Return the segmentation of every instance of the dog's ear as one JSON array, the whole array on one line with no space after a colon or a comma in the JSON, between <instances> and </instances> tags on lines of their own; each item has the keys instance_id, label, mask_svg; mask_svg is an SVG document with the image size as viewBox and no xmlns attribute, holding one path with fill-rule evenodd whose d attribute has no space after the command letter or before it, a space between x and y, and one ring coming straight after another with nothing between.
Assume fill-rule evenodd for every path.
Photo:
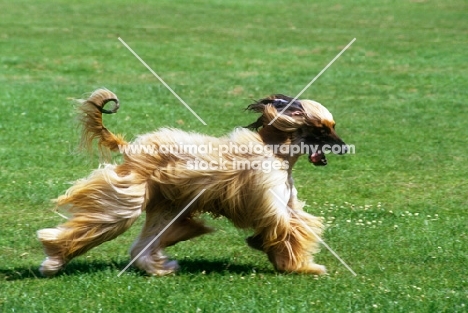
<instances>
[{"instance_id":1,"label":"dog's ear","mask_svg":"<svg viewBox=\"0 0 468 313\"><path fill-rule=\"evenodd\" d=\"M247 110L263 114L253 123L245 127L252 129L256 129L257 130L265 124L274 119L276 115L280 112L284 115L290 117L304 116L305 112L303 107L299 101L287 96L280 94L276 94L269 97L261 99L250 105L245 109Z\"/></svg>"},{"instance_id":2,"label":"dog's ear","mask_svg":"<svg viewBox=\"0 0 468 313\"><path fill-rule=\"evenodd\" d=\"M300 115L304 113L304 110L301 104L298 100L292 101L295 99L281 94L276 94L269 97L259 100L252 104L247 107L247 110L262 113L264 112L266 106L270 105L274 107L278 112L282 112L287 106L287 109L282 113L291 116Z\"/></svg>"}]
</instances>

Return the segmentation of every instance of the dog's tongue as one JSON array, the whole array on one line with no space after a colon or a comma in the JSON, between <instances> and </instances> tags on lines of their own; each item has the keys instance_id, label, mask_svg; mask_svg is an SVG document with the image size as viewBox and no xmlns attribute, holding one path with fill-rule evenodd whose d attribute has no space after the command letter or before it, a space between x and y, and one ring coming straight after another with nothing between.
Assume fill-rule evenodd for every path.
<instances>
[{"instance_id":1,"label":"dog's tongue","mask_svg":"<svg viewBox=\"0 0 468 313\"><path fill-rule=\"evenodd\" d=\"M321 153L316 152L310 155L310 161L313 163L318 163L320 162L322 157Z\"/></svg>"}]
</instances>

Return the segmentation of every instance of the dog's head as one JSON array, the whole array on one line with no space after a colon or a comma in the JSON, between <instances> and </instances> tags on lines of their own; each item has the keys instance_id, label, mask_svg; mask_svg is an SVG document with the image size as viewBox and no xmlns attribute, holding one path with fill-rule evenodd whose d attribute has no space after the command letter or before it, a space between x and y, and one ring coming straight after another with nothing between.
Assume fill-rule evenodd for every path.
<instances>
[{"instance_id":1,"label":"dog's head","mask_svg":"<svg viewBox=\"0 0 468 313\"><path fill-rule=\"evenodd\" d=\"M343 154L347 152L346 144L342 140L337 134L335 130L335 122L332 115L324 106L317 102L310 100L296 100L284 95L278 94L260 100L248 106L247 110L257 112L262 114L257 121L247 126L249 128L258 130L266 144L286 144L301 148L299 154L305 153L302 148L308 146L309 161L317 166L322 166L327 164L327 160L324 152L331 151L338 154Z\"/></svg>"}]
</instances>

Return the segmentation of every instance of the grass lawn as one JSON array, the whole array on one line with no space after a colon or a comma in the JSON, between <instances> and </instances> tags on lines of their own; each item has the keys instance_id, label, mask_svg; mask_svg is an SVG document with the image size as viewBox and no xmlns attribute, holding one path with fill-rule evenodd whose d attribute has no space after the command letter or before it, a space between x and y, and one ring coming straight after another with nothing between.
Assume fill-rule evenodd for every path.
<instances>
[{"instance_id":1,"label":"grass lawn","mask_svg":"<svg viewBox=\"0 0 468 313\"><path fill-rule=\"evenodd\" d=\"M468 311L467 157L468 98L468 2L461 0L305 1L222 1L218 0L178 1L64 1L0 1L0 312L464 312ZM266 256L247 247L243 240L250 233L235 229L226 219L208 219L218 232L169 248L168 253L180 261L181 272L170 277L148 277L132 267L120 277L116 276L130 261L128 249L144 220L122 236L72 261L61 274L51 279L41 278L37 270L44 256L35 231L61 223L63 218L53 213L51 200L64 192L72 181L84 176L97 166L99 160L77 152L78 137L71 100L104 85L118 95L122 105L118 114L104 119L108 128L129 138L165 125L218 136L251 122L257 117L242 111L251 101L277 92L294 96L354 38L356 42L301 96L322 102L334 115L340 137L357 148L355 155L329 156L329 165L321 169L310 165L304 156L297 165L294 174L300 197L308 202L307 211L325 218L328 227L324 239L358 275L354 277L325 247L316 257L318 263L326 265L330 273L322 277L275 273ZM117 39L126 41L208 124L203 126Z\"/></svg>"}]
</instances>

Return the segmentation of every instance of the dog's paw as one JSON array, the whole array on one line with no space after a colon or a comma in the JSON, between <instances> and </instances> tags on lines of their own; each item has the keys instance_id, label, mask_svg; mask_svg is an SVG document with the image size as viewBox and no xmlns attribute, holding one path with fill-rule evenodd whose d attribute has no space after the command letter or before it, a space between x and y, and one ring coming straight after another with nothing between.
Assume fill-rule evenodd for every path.
<instances>
[{"instance_id":1,"label":"dog's paw","mask_svg":"<svg viewBox=\"0 0 468 313\"><path fill-rule=\"evenodd\" d=\"M326 267L325 266L313 263L309 263L301 272L310 273L308 274L322 275L327 273Z\"/></svg>"},{"instance_id":2,"label":"dog's paw","mask_svg":"<svg viewBox=\"0 0 468 313\"><path fill-rule=\"evenodd\" d=\"M42 266L38 269L43 276L48 277L54 276L59 270L63 267L64 263L60 258L47 257L41 265Z\"/></svg>"},{"instance_id":3,"label":"dog's paw","mask_svg":"<svg viewBox=\"0 0 468 313\"><path fill-rule=\"evenodd\" d=\"M165 262L162 268L158 268L154 270L151 274L155 276L164 276L172 274L177 272L179 269L180 268L177 261L173 260L169 261Z\"/></svg>"}]
</instances>

